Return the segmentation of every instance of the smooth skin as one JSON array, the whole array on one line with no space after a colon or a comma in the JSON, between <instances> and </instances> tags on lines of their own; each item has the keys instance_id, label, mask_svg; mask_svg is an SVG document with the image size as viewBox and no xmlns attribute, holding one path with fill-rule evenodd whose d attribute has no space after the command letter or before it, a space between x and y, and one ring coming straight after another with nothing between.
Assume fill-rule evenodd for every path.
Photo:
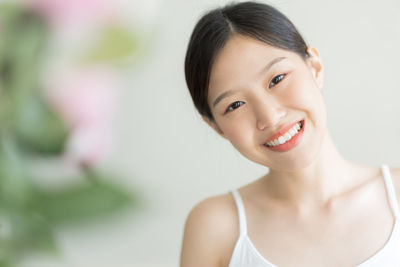
<instances>
[{"instance_id":1,"label":"smooth skin","mask_svg":"<svg viewBox=\"0 0 400 267\"><path fill-rule=\"evenodd\" d=\"M327 130L325 105L321 92L323 85L323 66L317 49L309 47L307 51L310 56L305 59L290 51L279 49L245 36L235 35L227 43L216 58L211 72L208 102L215 120L204 119L218 134L230 141L235 148L248 159L268 167L269 173L253 182L238 189L245 206L249 238L260 253L272 263L280 267L301 266L313 267L354 266L362 263L379 251L389 239L394 225L394 217L390 208L380 167L367 166L347 161L338 152ZM181 254L181 267L228 266L235 245L239 235L239 224L236 206L231 193L204 199L192 209L186 221ZM273 152L262 145L267 138L286 126L301 119L305 119L305 130L302 140L297 146L286 152ZM396 191L400 196L400 169L390 169Z\"/></svg>"}]
</instances>

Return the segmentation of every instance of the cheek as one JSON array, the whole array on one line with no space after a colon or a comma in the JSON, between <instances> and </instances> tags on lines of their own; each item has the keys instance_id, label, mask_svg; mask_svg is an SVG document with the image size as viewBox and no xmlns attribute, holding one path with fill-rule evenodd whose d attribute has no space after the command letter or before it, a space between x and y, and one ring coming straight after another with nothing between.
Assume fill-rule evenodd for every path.
<instances>
[{"instance_id":1,"label":"cheek","mask_svg":"<svg viewBox=\"0 0 400 267\"><path fill-rule=\"evenodd\" d=\"M290 105L298 109L302 109L308 112L312 113L313 116L317 116L320 114L325 114L325 104L320 90L317 86L315 82L312 78L309 73L303 73L291 80L293 81L289 86L289 91L286 97L285 101Z\"/></svg>"},{"instance_id":2,"label":"cheek","mask_svg":"<svg viewBox=\"0 0 400 267\"><path fill-rule=\"evenodd\" d=\"M235 118L235 122L233 123L226 123L221 125L221 129L224 133L224 136L237 148L244 147L249 142L251 142L253 134L252 130L251 125L250 126L252 120L248 118L245 118L245 116L241 116L240 118Z\"/></svg>"}]
</instances>

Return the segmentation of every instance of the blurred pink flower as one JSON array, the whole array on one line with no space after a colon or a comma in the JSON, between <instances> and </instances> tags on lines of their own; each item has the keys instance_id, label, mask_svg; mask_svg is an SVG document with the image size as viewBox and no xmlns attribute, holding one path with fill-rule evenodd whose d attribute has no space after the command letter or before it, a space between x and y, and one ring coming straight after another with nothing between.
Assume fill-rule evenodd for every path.
<instances>
[{"instance_id":1,"label":"blurred pink flower","mask_svg":"<svg viewBox=\"0 0 400 267\"><path fill-rule=\"evenodd\" d=\"M27 4L45 16L49 20L50 24L57 27L61 27L73 24L78 27L82 23L102 21L111 15L111 5L113 1L105 0L25 0Z\"/></svg>"},{"instance_id":2,"label":"blurred pink flower","mask_svg":"<svg viewBox=\"0 0 400 267\"><path fill-rule=\"evenodd\" d=\"M73 72L66 75L60 79L52 81L48 89L48 96L55 109L60 113L70 127L71 131L67 144L65 154L68 160L79 164L92 165L102 160L110 150L112 139L112 133L115 111L118 85L113 72L106 68L97 67Z\"/></svg>"}]
</instances>

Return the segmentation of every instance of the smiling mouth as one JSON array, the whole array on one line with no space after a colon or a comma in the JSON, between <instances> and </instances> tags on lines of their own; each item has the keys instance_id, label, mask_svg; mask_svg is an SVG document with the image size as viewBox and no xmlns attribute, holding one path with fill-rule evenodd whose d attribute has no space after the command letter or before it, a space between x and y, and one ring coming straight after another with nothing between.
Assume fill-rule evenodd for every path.
<instances>
[{"instance_id":1,"label":"smiling mouth","mask_svg":"<svg viewBox=\"0 0 400 267\"><path fill-rule=\"evenodd\" d=\"M302 133L302 131L304 124L304 120L302 120L296 123L284 132L278 136L271 140L263 144L267 147L270 148L277 148L289 142L290 140L295 139Z\"/></svg>"}]
</instances>

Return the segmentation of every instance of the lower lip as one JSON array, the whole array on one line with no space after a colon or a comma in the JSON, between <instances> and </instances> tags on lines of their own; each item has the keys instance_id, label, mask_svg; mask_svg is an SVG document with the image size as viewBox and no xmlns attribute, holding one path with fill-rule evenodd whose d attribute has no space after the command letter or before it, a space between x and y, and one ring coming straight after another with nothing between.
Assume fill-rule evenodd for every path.
<instances>
[{"instance_id":1,"label":"lower lip","mask_svg":"<svg viewBox=\"0 0 400 267\"><path fill-rule=\"evenodd\" d=\"M299 132L288 141L286 143L276 146L272 147L268 147L264 145L264 147L268 148L270 150L277 152L284 152L288 151L293 148L299 144L302 138L304 132L305 126L305 122L303 119L302 123L302 127Z\"/></svg>"}]
</instances>

